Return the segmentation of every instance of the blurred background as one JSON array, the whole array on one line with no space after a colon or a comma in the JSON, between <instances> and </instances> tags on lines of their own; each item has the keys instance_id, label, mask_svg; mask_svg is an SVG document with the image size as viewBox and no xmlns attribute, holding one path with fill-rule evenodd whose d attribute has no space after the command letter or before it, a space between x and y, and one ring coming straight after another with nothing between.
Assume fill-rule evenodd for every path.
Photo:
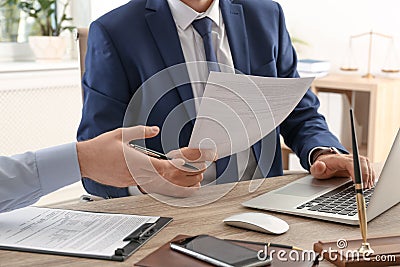
<instances>
[{"instance_id":1,"label":"blurred background","mask_svg":"<svg viewBox=\"0 0 400 267\"><path fill-rule=\"evenodd\" d=\"M53 28L46 31L40 26L40 22L29 16L26 11L35 9L34 0L31 6L18 7L20 0L0 0L0 107L0 150L2 155L9 155L74 141L82 107L78 58L78 51L74 38L72 27L89 27L90 23L105 13L129 1L123 0L106 1L102 0L59 0L49 6L57 16L48 18ZM367 0L276 0L281 4L285 14L287 26L294 43L299 59L311 59L330 63L328 74L353 75L360 76L366 73L368 68L369 35L351 40L351 47L349 37L372 31L393 37L389 39L375 36L372 41L372 51L370 59L371 73L378 77L386 79L400 79L399 73L383 73L382 68L399 68L400 36L400 21L398 13L400 6L399 0L383 0L379 1ZM343 112L350 104L346 96L340 94L320 93L321 111L326 117L331 128L339 137L344 139ZM80 182L42 199L39 205L75 201L85 193ZM56 49L65 46L65 50L57 49L49 60L34 53L33 48L40 50L42 45L30 43L33 36L42 36L62 37L62 44L56 43ZM368 114L369 95L357 94L358 113ZM368 118L359 120L363 141L368 143ZM294 170L301 169L295 156L290 155L288 168ZM352 64L358 68L350 73L339 70L346 64ZM56 24L64 15L62 26ZM56 41L46 41L46 51L49 44ZM400 98L396 99L400 107ZM62 55L55 59L57 53Z\"/></svg>"}]
</instances>

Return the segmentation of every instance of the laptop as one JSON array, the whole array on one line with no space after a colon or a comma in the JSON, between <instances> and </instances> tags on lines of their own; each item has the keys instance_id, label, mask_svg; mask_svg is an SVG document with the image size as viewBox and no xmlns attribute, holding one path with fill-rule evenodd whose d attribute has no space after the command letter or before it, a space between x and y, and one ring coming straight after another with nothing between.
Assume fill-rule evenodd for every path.
<instances>
[{"instance_id":1,"label":"laptop","mask_svg":"<svg viewBox=\"0 0 400 267\"><path fill-rule=\"evenodd\" d=\"M354 184L350 178L334 178L326 180L318 180L309 175L276 190L271 191L245 202L241 204L246 207L290 214L354 225L359 225L355 193ZM367 208L367 220L370 221L395 205L400 202L400 196L399 192L400 184L400 173L398 165L400 162L400 128L388 156L380 176L374 188L368 190L364 190L364 195Z\"/></svg>"}]
</instances>

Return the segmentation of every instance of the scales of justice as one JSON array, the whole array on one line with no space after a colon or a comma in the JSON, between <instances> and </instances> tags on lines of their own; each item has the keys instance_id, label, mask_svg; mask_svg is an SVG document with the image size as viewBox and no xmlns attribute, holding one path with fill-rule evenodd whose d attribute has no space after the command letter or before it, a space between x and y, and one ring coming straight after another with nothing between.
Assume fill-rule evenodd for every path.
<instances>
[{"instance_id":1,"label":"scales of justice","mask_svg":"<svg viewBox=\"0 0 400 267\"><path fill-rule=\"evenodd\" d=\"M386 39L389 41L389 45L384 65L381 70L382 72L387 73L396 73L400 72L399 61L395 52L395 47L394 40L393 36L383 34L372 31L364 33L350 36L348 50L344 66L340 68L343 71L359 71L355 60L353 49L353 45L352 44L354 39L357 39L365 36L369 36L368 57L368 70L366 74L361 77L365 78L372 79L375 77L371 73L372 48L373 43L373 39L377 37Z\"/></svg>"}]
</instances>

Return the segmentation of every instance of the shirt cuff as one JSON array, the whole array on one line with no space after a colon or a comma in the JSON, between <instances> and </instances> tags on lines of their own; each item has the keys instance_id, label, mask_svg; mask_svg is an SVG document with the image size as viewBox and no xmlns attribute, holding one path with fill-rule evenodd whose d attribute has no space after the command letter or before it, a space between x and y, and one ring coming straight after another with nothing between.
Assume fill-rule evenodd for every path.
<instances>
[{"instance_id":1,"label":"shirt cuff","mask_svg":"<svg viewBox=\"0 0 400 267\"><path fill-rule=\"evenodd\" d=\"M315 150L324 149L328 149L333 148L338 154L342 154L339 150L333 147L329 147L319 146L317 147L313 147L315 148L311 149L308 155L308 160L309 166L312 166L313 162L312 161L312 157L313 153Z\"/></svg>"},{"instance_id":2,"label":"shirt cuff","mask_svg":"<svg viewBox=\"0 0 400 267\"><path fill-rule=\"evenodd\" d=\"M39 178L41 185L42 194L45 195L67 185L77 182L81 179L81 176L76 147L76 143L67 144L53 147L40 150L38 150L35 154Z\"/></svg>"},{"instance_id":3,"label":"shirt cuff","mask_svg":"<svg viewBox=\"0 0 400 267\"><path fill-rule=\"evenodd\" d=\"M139 191L141 190L137 187L139 186L129 186L128 189L129 195L132 196L143 195L142 191Z\"/></svg>"}]
</instances>

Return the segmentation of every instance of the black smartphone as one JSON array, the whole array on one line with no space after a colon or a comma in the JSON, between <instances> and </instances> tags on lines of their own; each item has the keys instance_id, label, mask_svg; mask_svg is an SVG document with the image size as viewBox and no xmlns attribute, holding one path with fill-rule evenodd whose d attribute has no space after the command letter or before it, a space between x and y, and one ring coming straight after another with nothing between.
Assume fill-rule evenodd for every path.
<instances>
[{"instance_id":1,"label":"black smartphone","mask_svg":"<svg viewBox=\"0 0 400 267\"><path fill-rule=\"evenodd\" d=\"M229 267L242 267L265 266L270 264L271 260L268 258L259 260L258 251L243 247L230 242L207 235L199 235L197 236L191 237L171 242L170 245L171 249L175 250L212 264L216 266Z\"/></svg>"}]
</instances>

